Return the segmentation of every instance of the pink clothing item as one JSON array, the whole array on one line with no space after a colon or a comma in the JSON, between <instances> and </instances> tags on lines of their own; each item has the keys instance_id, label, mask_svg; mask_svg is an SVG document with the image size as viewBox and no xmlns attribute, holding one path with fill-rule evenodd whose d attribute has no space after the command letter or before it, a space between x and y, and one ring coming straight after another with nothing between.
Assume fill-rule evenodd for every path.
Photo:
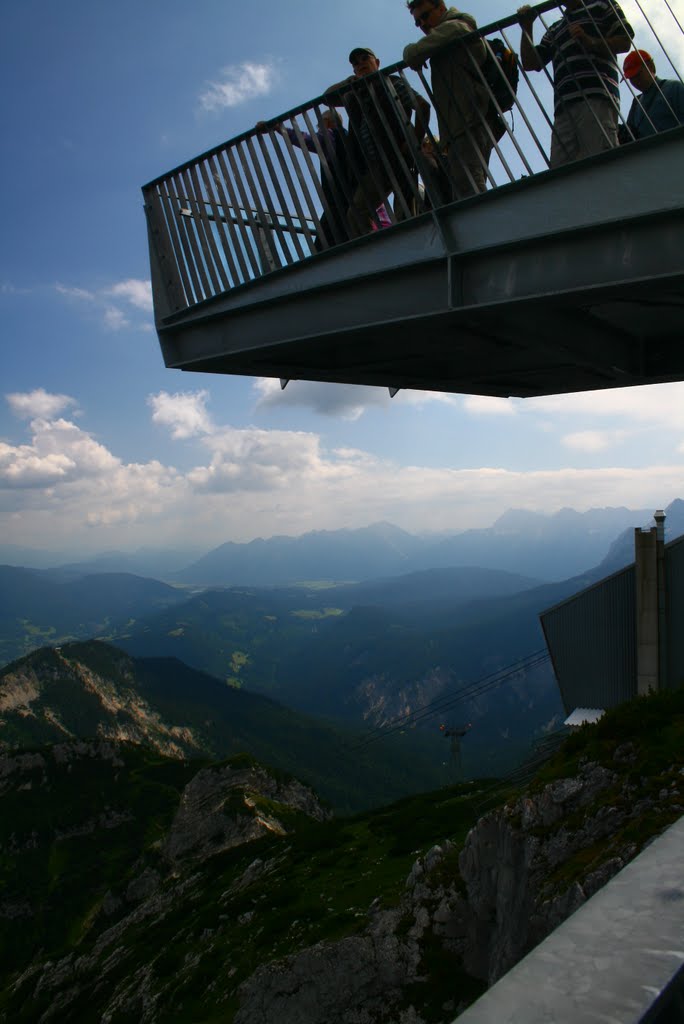
<instances>
[{"instance_id":1,"label":"pink clothing item","mask_svg":"<svg viewBox=\"0 0 684 1024\"><path fill-rule=\"evenodd\" d=\"M391 226L392 222L385 205L382 204L376 209L377 223L373 220L372 225L372 230L376 231L382 228L386 228Z\"/></svg>"}]
</instances>

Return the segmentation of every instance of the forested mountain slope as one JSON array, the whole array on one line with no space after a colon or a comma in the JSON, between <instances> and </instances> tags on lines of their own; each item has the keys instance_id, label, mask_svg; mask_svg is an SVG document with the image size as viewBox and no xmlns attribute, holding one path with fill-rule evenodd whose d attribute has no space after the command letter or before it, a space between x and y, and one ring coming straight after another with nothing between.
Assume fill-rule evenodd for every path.
<instances>
[{"instance_id":1,"label":"forested mountain slope","mask_svg":"<svg viewBox=\"0 0 684 1024\"><path fill-rule=\"evenodd\" d=\"M244 752L308 781L339 810L359 809L440 783L446 775L432 747L418 736L397 737L372 747L359 749L359 733L295 712L267 698L230 687L224 682L173 659L135 659L108 644L92 642L37 651L0 671L0 749L25 748L67 740L101 738L145 744L162 754L180 759L225 757Z\"/></svg>"}]
</instances>

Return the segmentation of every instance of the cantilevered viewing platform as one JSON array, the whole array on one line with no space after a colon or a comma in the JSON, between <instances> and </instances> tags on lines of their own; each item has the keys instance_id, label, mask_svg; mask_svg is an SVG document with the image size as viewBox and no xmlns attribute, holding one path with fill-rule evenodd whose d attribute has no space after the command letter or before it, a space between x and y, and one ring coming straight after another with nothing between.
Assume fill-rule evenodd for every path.
<instances>
[{"instance_id":1,"label":"cantilevered viewing platform","mask_svg":"<svg viewBox=\"0 0 684 1024\"><path fill-rule=\"evenodd\" d=\"M523 72L502 139L494 142L486 192L446 203L433 188L431 174L409 124L403 123L405 146L396 147L388 166L416 166L412 195L393 195L393 225L352 240L340 239L322 217L330 212L330 191L324 188L326 160L332 159L315 130L327 106L323 97L282 116L266 131L250 131L145 186L156 324L166 366L184 370L335 382L498 396L531 396L684 380L684 127L676 128L550 171L547 156L553 114L550 82ZM374 103L392 72L432 99L429 80L396 65L363 84ZM479 31L482 38L498 37L518 50L519 31L510 17ZM658 51L658 71L665 76L666 55ZM340 196L341 218L350 196Z\"/></svg>"}]
</instances>

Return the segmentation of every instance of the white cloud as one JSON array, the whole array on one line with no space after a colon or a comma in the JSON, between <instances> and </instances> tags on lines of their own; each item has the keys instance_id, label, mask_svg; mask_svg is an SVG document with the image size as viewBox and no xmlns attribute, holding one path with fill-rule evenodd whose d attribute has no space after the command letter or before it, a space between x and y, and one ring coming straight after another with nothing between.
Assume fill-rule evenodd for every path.
<instances>
[{"instance_id":1,"label":"white cloud","mask_svg":"<svg viewBox=\"0 0 684 1024\"><path fill-rule=\"evenodd\" d=\"M197 490L218 493L230 493L238 491L279 491L295 488L327 484L337 480L348 480L355 471L353 466L323 453L318 434L290 431L224 428L204 440L212 455L211 463L205 467L198 467L188 474L189 481Z\"/></svg>"},{"instance_id":2,"label":"white cloud","mask_svg":"<svg viewBox=\"0 0 684 1024\"><path fill-rule=\"evenodd\" d=\"M483 396L471 395L464 398L463 406L466 411L477 416L511 416L516 414L516 406L513 400L494 396Z\"/></svg>"},{"instance_id":3,"label":"white cloud","mask_svg":"<svg viewBox=\"0 0 684 1024\"><path fill-rule=\"evenodd\" d=\"M88 544L83 528L90 527L97 532L96 546L107 546L112 529L120 528L119 541L125 544L130 525L136 524L145 538L151 541L158 537L165 514L170 508L182 517L182 496L187 487L181 475L155 460L145 464L126 464L87 432L68 420L36 418L30 423L30 436L26 443L12 444L0 442L0 531L5 539L10 538L40 546L49 538L51 544L70 546ZM107 530L106 539L102 539L102 530Z\"/></svg>"},{"instance_id":4,"label":"white cloud","mask_svg":"<svg viewBox=\"0 0 684 1024\"><path fill-rule=\"evenodd\" d=\"M58 283L54 286L57 292L67 298L74 299L78 301L93 302L96 297L93 292L77 287L71 287Z\"/></svg>"},{"instance_id":5,"label":"white cloud","mask_svg":"<svg viewBox=\"0 0 684 1024\"><path fill-rule=\"evenodd\" d=\"M88 306L102 318L103 325L109 330L117 331L132 327L138 330L150 330L151 326L150 322L131 319L130 313L151 313L153 308L151 284L149 280L131 278L94 290L90 290L75 286L69 286L59 283L55 284L55 290L65 298Z\"/></svg>"},{"instance_id":6,"label":"white cloud","mask_svg":"<svg viewBox=\"0 0 684 1024\"><path fill-rule=\"evenodd\" d=\"M107 328L114 331L121 330L130 326L130 323L123 311L114 306L107 306L104 311L104 323Z\"/></svg>"},{"instance_id":7,"label":"white cloud","mask_svg":"<svg viewBox=\"0 0 684 1024\"><path fill-rule=\"evenodd\" d=\"M180 440L211 433L213 428L206 406L209 395L208 391L203 391L171 394L165 391L148 397L148 404L152 410L153 423L170 428L172 438Z\"/></svg>"},{"instance_id":8,"label":"white cloud","mask_svg":"<svg viewBox=\"0 0 684 1024\"><path fill-rule=\"evenodd\" d=\"M150 280L128 279L113 285L108 291L111 296L124 299L136 308L145 312L152 312L153 308L152 292Z\"/></svg>"},{"instance_id":9,"label":"white cloud","mask_svg":"<svg viewBox=\"0 0 684 1024\"><path fill-rule=\"evenodd\" d=\"M684 430L684 383L673 383L536 398L526 399L519 408L527 413L543 412L571 418L574 423L611 418L620 418L632 425L636 423L646 426L656 426L670 430Z\"/></svg>"},{"instance_id":10,"label":"white cloud","mask_svg":"<svg viewBox=\"0 0 684 1024\"><path fill-rule=\"evenodd\" d=\"M561 438L563 445L571 449L590 453L602 451L623 442L629 433L623 430L604 431L588 430L571 433Z\"/></svg>"},{"instance_id":11,"label":"white cloud","mask_svg":"<svg viewBox=\"0 0 684 1024\"><path fill-rule=\"evenodd\" d=\"M32 419L37 417L48 418L54 417L68 408L77 406L75 400L67 395L48 393L42 387L27 393L10 393L5 396L12 410L19 418Z\"/></svg>"},{"instance_id":12,"label":"white cloud","mask_svg":"<svg viewBox=\"0 0 684 1024\"><path fill-rule=\"evenodd\" d=\"M274 65L267 63L258 63L246 61L238 65L229 66L222 69L219 79L208 83L208 88L198 97L201 109L212 112L239 105L250 100L270 93L276 80L276 71Z\"/></svg>"},{"instance_id":13,"label":"white cloud","mask_svg":"<svg viewBox=\"0 0 684 1024\"><path fill-rule=\"evenodd\" d=\"M74 424L63 419L49 420L38 418L31 422L32 437L31 443L17 446L0 443L0 486L12 488L44 488L56 483L110 472L120 464L104 447Z\"/></svg>"}]
</instances>

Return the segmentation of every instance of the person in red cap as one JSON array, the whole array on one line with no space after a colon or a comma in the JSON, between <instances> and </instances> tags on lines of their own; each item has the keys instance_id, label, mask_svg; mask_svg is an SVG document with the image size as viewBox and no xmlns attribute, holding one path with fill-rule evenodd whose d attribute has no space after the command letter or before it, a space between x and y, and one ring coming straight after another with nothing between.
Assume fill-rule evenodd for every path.
<instances>
[{"instance_id":1,"label":"person in red cap","mask_svg":"<svg viewBox=\"0 0 684 1024\"><path fill-rule=\"evenodd\" d=\"M618 145L618 120L620 100L619 73L616 56L629 50L634 32L616 0L566 0L562 17L548 28L537 45L533 39L533 24L538 12L527 3L517 11L522 31L520 56L524 71L540 71L552 61L554 92L554 123L551 143L550 164L552 168L610 149Z\"/></svg>"},{"instance_id":2,"label":"person in red cap","mask_svg":"<svg viewBox=\"0 0 684 1024\"><path fill-rule=\"evenodd\" d=\"M684 124L684 86L680 80L662 79L656 76L655 62L647 51L641 49L630 52L626 57L623 64L623 76L642 95L634 97L625 125L621 127L619 136L622 143L647 137Z\"/></svg>"}]
</instances>

